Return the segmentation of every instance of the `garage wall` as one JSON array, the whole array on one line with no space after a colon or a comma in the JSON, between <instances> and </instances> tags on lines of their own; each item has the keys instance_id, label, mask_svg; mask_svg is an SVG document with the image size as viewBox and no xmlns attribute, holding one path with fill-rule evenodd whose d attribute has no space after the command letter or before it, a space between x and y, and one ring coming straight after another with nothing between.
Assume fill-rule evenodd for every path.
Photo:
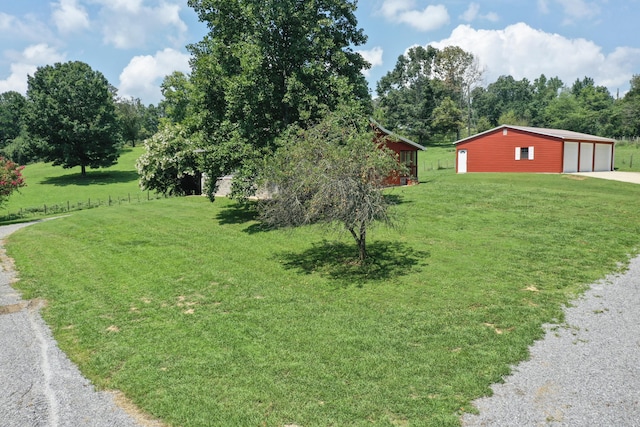
<instances>
[{"instance_id":1,"label":"garage wall","mask_svg":"<svg viewBox=\"0 0 640 427\"><path fill-rule=\"evenodd\" d=\"M507 129L506 135L501 128L495 131L456 145L456 150L467 150L467 172L505 172L562 173L562 143L555 139L529 133L513 129ZM534 156L532 160L526 159L516 160L515 151L516 147L533 147Z\"/></svg>"}]
</instances>

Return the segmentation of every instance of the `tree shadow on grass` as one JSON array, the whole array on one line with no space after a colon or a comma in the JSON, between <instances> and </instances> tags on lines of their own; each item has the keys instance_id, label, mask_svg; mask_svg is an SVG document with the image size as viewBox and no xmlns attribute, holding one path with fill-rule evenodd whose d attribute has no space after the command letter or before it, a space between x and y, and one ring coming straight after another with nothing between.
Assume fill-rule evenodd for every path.
<instances>
[{"instance_id":1,"label":"tree shadow on grass","mask_svg":"<svg viewBox=\"0 0 640 427\"><path fill-rule=\"evenodd\" d=\"M367 249L368 257L364 264L359 264L356 245L339 242L324 241L313 245L313 247L301 253L287 252L276 256L282 262L285 268L295 270L303 274L318 274L340 283L344 286L354 285L359 287L370 281L383 281L409 274L427 265L426 259L430 257L430 253L426 251L415 251L405 243L382 241L369 244Z\"/></svg>"},{"instance_id":2,"label":"tree shadow on grass","mask_svg":"<svg viewBox=\"0 0 640 427\"><path fill-rule=\"evenodd\" d=\"M259 217L256 207L256 202L249 201L244 203L238 203L224 207L217 214L215 218L219 223L221 225L238 225L248 223L252 223L242 231L252 234L269 230L261 225L258 221Z\"/></svg>"},{"instance_id":3,"label":"tree shadow on grass","mask_svg":"<svg viewBox=\"0 0 640 427\"><path fill-rule=\"evenodd\" d=\"M79 185L83 186L94 185L104 185L118 183L123 183L137 181L139 177L138 173L135 171L87 171L86 175L82 175L77 173L53 177L48 177L42 180L40 184L59 186Z\"/></svg>"}]
</instances>

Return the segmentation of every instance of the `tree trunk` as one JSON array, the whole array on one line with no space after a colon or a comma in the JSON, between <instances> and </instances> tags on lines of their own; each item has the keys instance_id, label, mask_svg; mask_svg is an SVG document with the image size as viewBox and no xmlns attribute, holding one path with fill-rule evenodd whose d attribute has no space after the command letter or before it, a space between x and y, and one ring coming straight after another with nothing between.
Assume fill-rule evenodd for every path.
<instances>
[{"instance_id":1,"label":"tree trunk","mask_svg":"<svg viewBox=\"0 0 640 427\"><path fill-rule=\"evenodd\" d=\"M359 260L362 265L367 257L366 244L366 224L362 223L359 230L359 235L353 228L349 228L349 230L357 244L359 252Z\"/></svg>"},{"instance_id":2,"label":"tree trunk","mask_svg":"<svg viewBox=\"0 0 640 427\"><path fill-rule=\"evenodd\" d=\"M85 165L81 165L81 174L82 176L86 176L86 167Z\"/></svg>"}]
</instances>

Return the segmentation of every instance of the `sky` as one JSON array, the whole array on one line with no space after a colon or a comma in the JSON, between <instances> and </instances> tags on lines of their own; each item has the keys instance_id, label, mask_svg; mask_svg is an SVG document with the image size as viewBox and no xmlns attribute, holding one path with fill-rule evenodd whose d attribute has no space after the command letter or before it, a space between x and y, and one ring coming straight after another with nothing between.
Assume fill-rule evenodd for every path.
<instances>
[{"instance_id":1,"label":"sky","mask_svg":"<svg viewBox=\"0 0 640 427\"><path fill-rule=\"evenodd\" d=\"M634 74L640 74L640 39L636 30L640 17L640 0L467 0L439 1L417 0L359 0L356 14L359 25L368 37L366 45L355 47L373 66L365 72L374 97L377 80L394 68L398 57L414 46L433 46L440 49L450 45L458 46L476 57L483 72L482 86L490 84L502 75L510 75L518 80L526 78L532 81L543 74L547 77L559 77L568 87L577 79L591 77L597 85L606 86L613 96L624 95ZM140 98L145 104L157 104L162 98L159 86L165 76L175 71L190 72L187 45L201 40L208 30L184 0L0 0L0 93L11 90L26 93L28 75L33 75L37 67L67 61L83 61L102 74L117 88L119 96Z\"/></svg>"}]
</instances>

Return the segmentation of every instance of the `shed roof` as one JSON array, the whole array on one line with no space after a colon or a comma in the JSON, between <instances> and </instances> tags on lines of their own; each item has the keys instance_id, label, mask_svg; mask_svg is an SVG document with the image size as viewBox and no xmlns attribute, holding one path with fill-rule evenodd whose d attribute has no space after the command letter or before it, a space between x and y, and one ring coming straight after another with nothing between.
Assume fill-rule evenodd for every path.
<instances>
[{"instance_id":1,"label":"shed roof","mask_svg":"<svg viewBox=\"0 0 640 427\"><path fill-rule=\"evenodd\" d=\"M395 133L387 129L382 126L376 121L374 119L370 119L371 124L377 129L383 133L409 145L419 150L426 151L426 147L414 142Z\"/></svg>"},{"instance_id":2,"label":"shed roof","mask_svg":"<svg viewBox=\"0 0 640 427\"><path fill-rule=\"evenodd\" d=\"M489 130L454 142L454 144L457 144L471 140L492 132L503 129L513 129L544 136L552 137L566 141L593 142L598 142L615 143L615 139L608 138L582 133L559 129L544 128L508 125L502 125Z\"/></svg>"}]
</instances>

